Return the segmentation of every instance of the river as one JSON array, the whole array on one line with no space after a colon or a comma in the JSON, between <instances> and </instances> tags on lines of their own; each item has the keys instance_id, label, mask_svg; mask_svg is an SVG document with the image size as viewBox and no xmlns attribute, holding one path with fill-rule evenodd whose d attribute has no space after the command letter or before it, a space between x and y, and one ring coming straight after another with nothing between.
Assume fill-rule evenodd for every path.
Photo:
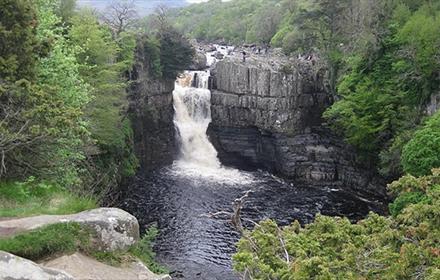
<instances>
[{"instance_id":1,"label":"river","mask_svg":"<svg viewBox=\"0 0 440 280\"><path fill-rule=\"evenodd\" d=\"M171 270L173 278L182 279L226 280L239 278L232 270L231 256L234 252L239 236L232 226L228 215L210 215L219 212L232 212L232 202L250 190L249 196L245 201L242 212L245 227L252 228L252 221L257 222L266 219L274 219L283 226L297 219L303 224L311 222L316 214L346 216L353 220L361 219L370 211L376 211L375 204L338 189L326 188L319 189L295 185L262 170L244 171L223 166L217 157L217 152L207 137L206 132L211 120L210 103L210 92L208 88L209 71L186 72L177 80L173 95L175 112L174 122L178 136L176 140L180 151L176 161L171 165L147 174L140 173L134 179L127 193L119 206L138 217L142 229L156 222L160 232L155 245L158 260Z\"/></svg>"}]
</instances>

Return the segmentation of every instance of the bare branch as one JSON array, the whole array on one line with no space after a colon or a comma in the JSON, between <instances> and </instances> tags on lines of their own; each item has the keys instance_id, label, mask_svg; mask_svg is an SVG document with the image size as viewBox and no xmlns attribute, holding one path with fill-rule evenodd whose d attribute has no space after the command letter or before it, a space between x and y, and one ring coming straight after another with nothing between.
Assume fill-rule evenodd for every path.
<instances>
[{"instance_id":1,"label":"bare branch","mask_svg":"<svg viewBox=\"0 0 440 280\"><path fill-rule=\"evenodd\" d=\"M132 26L134 21L138 18L138 14L136 10L135 0L113 0L102 15L102 19L110 28L115 36L119 36L120 33L125 31Z\"/></svg>"},{"instance_id":2,"label":"bare branch","mask_svg":"<svg viewBox=\"0 0 440 280\"><path fill-rule=\"evenodd\" d=\"M290 257L286 248L284 240L282 236L281 231L279 227L277 227L277 232L279 240L280 240L281 246L283 248L287 264L288 263L290 263Z\"/></svg>"},{"instance_id":3,"label":"bare branch","mask_svg":"<svg viewBox=\"0 0 440 280\"><path fill-rule=\"evenodd\" d=\"M241 215L241 210L245 202L245 200L249 195L252 191L253 190L249 190L245 192L243 196L239 198L234 200L232 204L233 212L221 211L214 213L210 213L201 215L201 216L206 217L215 218L219 216L225 216L229 217L231 223L236 230L241 234L243 234L244 229L241 220L243 219L239 216ZM255 225L259 225L252 220L246 219L245 220L250 222L254 224Z\"/></svg>"}]
</instances>

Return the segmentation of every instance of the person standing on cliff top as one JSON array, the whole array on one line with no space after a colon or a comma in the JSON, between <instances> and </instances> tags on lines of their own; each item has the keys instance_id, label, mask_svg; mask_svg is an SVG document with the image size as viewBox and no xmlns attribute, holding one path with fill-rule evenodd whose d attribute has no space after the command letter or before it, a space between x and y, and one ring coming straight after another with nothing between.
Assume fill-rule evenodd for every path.
<instances>
[{"instance_id":1,"label":"person standing on cliff top","mask_svg":"<svg viewBox=\"0 0 440 280\"><path fill-rule=\"evenodd\" d=\"M242 53L243 57L242 55L242 61L245 62L246 62L246 53L244 50Z\"/></svg>"}]
</instances>

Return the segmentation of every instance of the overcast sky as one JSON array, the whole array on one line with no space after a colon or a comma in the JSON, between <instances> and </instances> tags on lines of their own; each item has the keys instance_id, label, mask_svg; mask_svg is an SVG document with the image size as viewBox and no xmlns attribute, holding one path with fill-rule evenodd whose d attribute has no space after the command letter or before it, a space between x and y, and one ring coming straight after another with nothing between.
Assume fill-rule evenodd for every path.
<instances>
[{"instance_id":1,"label":"overcast sky","mask_svg":"<svg viewBox=\"0 0 440 280\"><path fill-rule=\"evenodd\" d=\"M194 3L206 2L208 0L135 0L139 15L145 15L154 11L155 8L159 5L165 5L172 8L181 7L189 4ZM90 6L97 9L101 10L105 8L113 0L77 0L77 3L81 6Z\"/></svg>"}]
</instances>

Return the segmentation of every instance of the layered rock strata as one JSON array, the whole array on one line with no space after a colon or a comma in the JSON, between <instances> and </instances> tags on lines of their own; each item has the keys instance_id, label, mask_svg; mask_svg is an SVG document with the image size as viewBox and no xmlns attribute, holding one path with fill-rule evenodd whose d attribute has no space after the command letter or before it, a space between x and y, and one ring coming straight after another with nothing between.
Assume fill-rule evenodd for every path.
<instances>
[{"instance_id":1,"label":"layered rock strata","mask_svg":"<svg viewBox=\"0 0 440 280\"><path fill-rule=\"evenodd\" d=\"M174 116L172 93L174 89L174 80L155 78L150 63L149 54L145 50L140 40L136 49L135 58L135 62L131 76L131 86L129 100L129 112L133 127L135 153L143 170L150 170L171 163L176 152L174 137L175 131L173 123L173 114Z\"/></svg>"},{"instance_id":2,"label":"layered rock strata","mask_svg":"<svg viewBox=\"0 0 440 280\"><path fill-rule=\"evenodd\" d=\"M210 128L210 136L219 153L222 162L226 164L265 168L282 176L310 186L337 186L357 191L383 195L384 189L377 176L358 163L354 151L342 139L334 135L325 125L322 119L322 114L333 102L327 86L326 70L313 61L297 60L284 63L266 58L256 59L249 59L244 63L238 58L231 57L217 63L213 73L214 85L212 91L212 122Z\"/></svg>"}]
</instances>

